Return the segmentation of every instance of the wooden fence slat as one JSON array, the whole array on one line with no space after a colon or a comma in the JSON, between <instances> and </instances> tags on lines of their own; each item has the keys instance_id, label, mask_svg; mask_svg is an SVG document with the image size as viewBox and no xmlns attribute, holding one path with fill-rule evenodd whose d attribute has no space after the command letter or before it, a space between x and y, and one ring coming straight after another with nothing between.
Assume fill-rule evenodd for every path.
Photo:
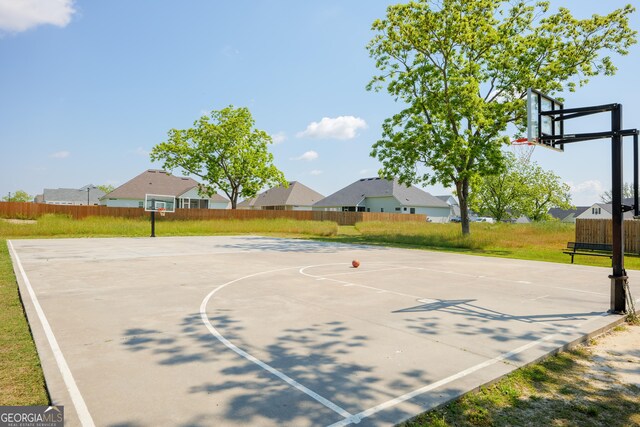
<instances>
[{"instance_id":1,"label":"wooden fence slat","mask_svg":"<svg viewBox=\"0 0 640 427\"><path fill-rule=\"evenodd\" d=\"M353 212L319 211L252 210L189 209L177 209L175 213L168 213L164 219L169 220L212 220L235 219L240 220L285 218L299 220L330 221L335 222L339 225L354 225L358 222L374 221L393 222L403 222L407 221L426 222L427 217L423 214L406 214L384 213ZM0 202L0 217L11 218L36 219L45 214L53 214L68 215L74 218L80 219L92 216L100 216L134 218L141 218L150 215L141 208L121 208L101 206L71 205L61 205L9 202Z\"/></svg>"}]
</instances>

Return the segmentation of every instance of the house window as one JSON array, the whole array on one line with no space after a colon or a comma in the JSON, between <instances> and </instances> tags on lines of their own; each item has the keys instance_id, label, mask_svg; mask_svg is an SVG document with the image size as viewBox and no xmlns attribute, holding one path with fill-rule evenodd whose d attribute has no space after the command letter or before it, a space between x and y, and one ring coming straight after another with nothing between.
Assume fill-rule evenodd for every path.
<instances>
[{"instance_id":1,"label":"house window","mask_svg":"<svg viewBox=\"0 0 640 427\"><path fill-rule=\"evenodd\" d=\"M396 207L395 210L396 211L401 211L401 208L400 207Z\"/></svg>"},{"instance_id":2,"label":"house window","mask_svg":"<svg viewBox=\"0 0 640 427\"><path fill-rule=\"evenodd\" d=\"M410 214L415 214L416 210L415 212L415 208L411 207L413 208L410 208Z\"/></svg>"},{"instance_id":3,"label":"house window","mask_svg":"<svg viewBox=\"0 0 640 427\"><path fill-rule=\"evenodd\" d=\"M384 212L384 208L381 208L380 212Z\"/></svg>"},{"instance_id":4,"label":"house window","mask_svg":"<svg viewBox=\"0 0 640 427\"><path fill-rule=\"evenodd\" d=\"M407 208L405 207L402 209L405 211L407 211Z\"/></svg>"},{"instance_id":5,"label":"house window","mask_svg":"<svg viewBox=\"0 0 640 427\"><path fill-rule=\"evenodd\" d=\"M143 201L139 201L139 206L137 207L142 208L144 207L144 203Z\"/></svg>"},{"instance_id":6,"label":"house window","mask_svg":"<svg viewBox=\"0 0 640 427\"><path fill-rule=\"evenodd\" d=\"M601 213L601 208L599 207L597 208L593 207L592 210L592 214L595 215L600 215Z\"/></svg>"}]
</instances>

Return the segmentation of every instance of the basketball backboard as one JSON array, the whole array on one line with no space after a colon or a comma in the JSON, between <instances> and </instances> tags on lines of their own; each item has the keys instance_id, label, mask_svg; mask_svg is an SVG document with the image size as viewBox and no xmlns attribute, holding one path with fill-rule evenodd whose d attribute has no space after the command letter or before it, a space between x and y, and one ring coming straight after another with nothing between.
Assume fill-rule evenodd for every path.
<instances>
[{"instance_id":1,"label":"basketball backboard","mask_svg":"<svg viewBox=\"0 0 640 427\"><path fill-rule=\"evenodd\" d=\"M562 116L560 112L563 108L563 104L553 98L533 89L529 88L527 92L527 139L530 144L540 145L560 151L563 151L563 144L555 145L553 140L562 138L564 134L563 120L553 120ZM559 111L558 115L540 113L549 113L555 111ZM556 137L554 138L544 138L546 137Z\"/></svg>"},{"instance_id":2,"label":"basketball backboard","mask_svg":"<svg viewBox=\"0 0 640 427\"><path fill-rule=\"evenodd\" d=\"M153 212L158 212L158 211L171 213L175 212L175 197L173 196L164 195L146 194L145 197L145 202L144 206L146 211Z\"/></svg>"}]
</instances>

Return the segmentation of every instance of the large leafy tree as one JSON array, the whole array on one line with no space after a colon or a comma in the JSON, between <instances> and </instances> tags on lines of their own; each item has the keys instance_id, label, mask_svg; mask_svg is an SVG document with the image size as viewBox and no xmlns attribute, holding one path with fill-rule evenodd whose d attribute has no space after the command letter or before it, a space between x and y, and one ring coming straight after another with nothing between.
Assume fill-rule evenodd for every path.
<instances>
[{"instance_id":1,"label":"large leafy tree","mask_svg":"<svg viewBox=\"0 0 640 427\"><path fill-rule=\"evenodd\" d=\"M472 180L470 198L470 207L474 210L483 214L487 214L499 221L524 215L535 221L541 221L549 218L548 212L550 208L558 207L564 209L569 209L571 205L569 186L562 182L561 178L553 172L542 169L537 163L519 160L512 154L506 154L504 168L499 174L481 177L477 176Z\"/></svg>"},{"instance_id":2,"label":"large leafy tree","mask_svg":"<svg viewBox=\"0 0 640 427\"><path fill-rule=\"evenodd\" d=\"M372 29L377 33L368 45L369 52L380 72L368 85L368 89L385 89L403 104L403 109L383 122L382 139L375 143L371 154L382 162L381 176L398 177L401 182L455 186L462 213L462 232L469 234L467 209L470 183L474 177L495 174L500 170L503 161L500 146L508 141L504 134L510 122L523 129L526 118L524 98L529 87L553 94L585 84L590 77L601 74L612 75L616 71L609 53L626 54L637 34L629 28L628 16L635 10L630 5L602 16L578 20L565 7L553 14L548 14L548 2L533 3L523 0L422 0L388 7L385 19L374 21Z\"/></svg>"},{"instance_id":3,"label":"large leafy tree","mask_svg":"<svg viewBox=\"0 0 640 427\"><path fill-rule=\"evenodd\" d=\"M239 196L246 198L254 197L260 190L269 185L287 185L283 173L273 165L273 156L268 150L268 146L272 141L270 136L264 131L254 128L254 121L248 108L230 106L218 111L212 111L209 116L203 116L195 122L193 127L185 130L171 129L168 133L169 139L153 147L150 154L152 161L164 161L164 168L170 170L181 168L186 173L200 177L204 182L200 189L211 197L219 188L231 201L232 209L236 208Z\"/></svg>"}]
</instances>

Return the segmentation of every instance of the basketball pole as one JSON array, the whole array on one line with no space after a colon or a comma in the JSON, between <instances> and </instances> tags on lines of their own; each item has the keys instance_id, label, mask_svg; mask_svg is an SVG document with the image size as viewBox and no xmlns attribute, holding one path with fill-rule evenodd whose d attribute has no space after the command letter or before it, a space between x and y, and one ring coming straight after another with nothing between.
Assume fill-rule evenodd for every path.
<instances>
[{"instance_id":1,"label":"basketball pole","mask_svg":"<svg viewBox=\"0 0 640 427\"><path fill-rule=\"evenodd\" d=\"M626 297L624 285L628 278L624 266L624 231L622 197L623 185L623 162L622 137L620 132L622 129L622 104L615 104L611 112L612 150L612 266L613 274L609 276L611 280L610 299L610 311L614 313L626 313Z\"/></svg>"},{"instance_id":2,"label":"basketball pole","mask_svg":"<svg viewBox=\"0 0 640 427\"><path fill-rule=\"evenodd\" d=\"M639 196L638 179L639 175L638 156L638 133L633 134L634 160L634 218L638 220L640 215Z\"/></svg>"},{"instance_id":3,"label":"basketball pole","mask_svg":"<svg viewBox=\"0 0 640 427\"><path fill-rule=\"evenodd\" d=\"M151 216L151 236L149 237L156 237L155 234L155 211L153 210L150 212Z\"/></svg>"}]
</instances>

